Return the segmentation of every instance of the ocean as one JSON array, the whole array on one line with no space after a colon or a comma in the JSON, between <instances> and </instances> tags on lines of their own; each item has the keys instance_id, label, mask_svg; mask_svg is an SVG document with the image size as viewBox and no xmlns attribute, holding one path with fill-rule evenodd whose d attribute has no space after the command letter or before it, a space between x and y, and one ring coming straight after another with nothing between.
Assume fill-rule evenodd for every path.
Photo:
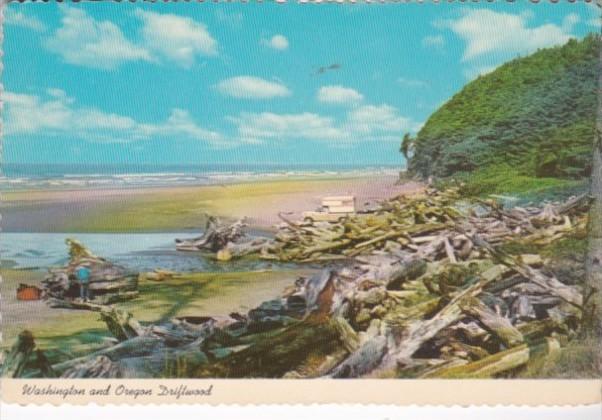
<instances>
[{"instance_id":1,"label":"ocean","mask_svg":"<svg viewBox=\"0 0 602 420\"><path fill-rule=\"evenodd\" d=\"M101 188L155 186L210 185L267 179L307 177L341 176L396 174L402 169L398 166L389 165L375 166L358 165L282 164L214 164L192 165L152 165L70 164L3 164L0 179L0 190L6 191L17 190L54 188L58 189Z\"/></svg>"}]
</instances>

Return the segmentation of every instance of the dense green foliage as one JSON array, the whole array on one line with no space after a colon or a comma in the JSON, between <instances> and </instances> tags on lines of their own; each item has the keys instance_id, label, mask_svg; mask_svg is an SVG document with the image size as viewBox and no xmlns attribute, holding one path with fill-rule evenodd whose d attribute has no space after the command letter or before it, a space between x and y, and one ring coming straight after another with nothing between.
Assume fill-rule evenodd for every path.
<instances>
[{"instance_id":1,"label":"dense green foliage","mask_svg":"<svg viewBox=\"0 0 602 420\"><path fill-rule=\"evenodd\" d=\"M563 46L538 51L530 56L512 60L493 71L470 82L432 115L413 141L413 155L409 162L409 172L425 177L432 175L439 177L458 176L466 180L486 181L496 191L515 191L531 185L537 187L552 186L559 179L574 180L586 177L590 172L591 147L594 138L597 101L598 54L600 38L592 34L580 41L571 40Z\"/></svg>"}]
</instances>

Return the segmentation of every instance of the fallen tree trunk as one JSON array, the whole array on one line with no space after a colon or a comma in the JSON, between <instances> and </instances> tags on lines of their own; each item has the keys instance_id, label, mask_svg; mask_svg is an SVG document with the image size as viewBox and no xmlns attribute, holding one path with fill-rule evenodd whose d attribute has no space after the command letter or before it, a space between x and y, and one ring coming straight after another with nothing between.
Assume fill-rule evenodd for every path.
<instances>
[{"instance_id":1,"label":"fallen tree trunk","mask_svg":"<svg viewBox=\"0 0 602 420\"><path fill-rule=\"evenodd\" d=\"M474 362L459 366L437 368L422 377L427 378L452 378L456 379L471 378L490 378L495 376L521 367L527 364L531 358L536 354L549 354L559 350L560 346L557 340L549 338L531 346L525 344L497 353Z\"/></svg>"},{"instance_id":2,"label":"fallen tree trunk","mask_svg":"<svg viewBox=\"0 0 602 420\"><path fill-rule=\"evenodd\" d=\"M236 242L245 236L244 229L247 225L242 219L232 224L228 225L223 225L219 219L213 216L209 216L206 223L203 235L199 237L191 239L176 239L176 249L183 251L199 251L204 250L212 252L217 252L225 248L231 242Z\"/></svg>"},{"instance_id":3,"label":"fallen tree trunk","mask_svg":"<svg viewBox=\"0 0 602 420\"><path fill-rule=\"evenodd\" d=\"M61 375L61 378L75 379L78 378L101 378L105 379L112 378L119 378L123 376L117 364L113 363L107 356L99 356L94 359L78 364L67 370Z\"/></svg>"},{"instance_id":4,"label":"fallen tree trunk","mask_svg":"<svg viewBox=\"0 0 602 420\"><path fill-rule=\"evenodd\" d=\"M138 275L119 265L113 263L95 255L76 239L66 239L66 243L69 247L70 260L64 267L50 269L42 284L45 297L51 299L66 299L79 297L80 289L76 271L82 267L86 267L90 274L88 287L92 298L101 302L125 300L136 296L129 292L136 292L138 285Z\"/></svg>"},{"instance_id":5,"label":"fallen tree trunk","mask_svg":"<svg viewBox=\"0 0 602 420\"><path fill-rule=\"evenodd\" d=\"M100 313L101 318L106 324L110 332L120 341L124 341L145 334L145 329L133 317L129 312L117 309L111 306L87 302L76 301L57 299L51 299L47 302L51 307L93 311Z\"/></svg>"},{"instance_id":6,"label":"fallen tree trunk","mask_svg":"<svg viewBox=\"0 0 602 420\"><path fill-rule=\"evenodd\" d=\"M522 333L516 328L515 328L507 318L502 317L491 310L477 298L463 300L460 305L461 310L466 314L475 318L489 331L498 337L503 344L508 348L514 347L523 343L524 339Z\"/></svg>"},{"instance_id":7,"label":"fallen tree trunk","mask_svg":"<svg viewBox=\"0 0 602 420\"><path fill-rule=\"evenodd\" d=\"M110 307L106 307L101 310L100 315L102 320L106 323L109 330L119 341L124 341L144 334L145 330L133 317L130 313Z\"/></svg>"},{"instance_id":8,"label":"fallen tree trunk","mask_svg":"<svg viewBox=\"0 0 602 420\"><path fill-rule=\"evenodd\" d=\"M360 377L374 370L380 364L388 349L386 336L379 335L368 341L354 352L334 370L330 376L334 378L355 378Z\"/></svg>"},{"instance_id":9,"label":"fallen tree trunk","mask_svg":"<svg viewBox=\"0 0 602 420\"><path fill-rule=\"evenodd\" d=\"M285 328L277 334L264 337L251 343L249 347L208 365L200 366L194 377L205 378L274 378L281 377L292 370L299 369L307 362L319 360L321 364L326 358L340 350L342 345L337 327L332 322L312 320L302 321Z\"/></svg>"},{"instance_id":10,"label":"fallen tree trunk","mask_svg":"<svg viewBox=\"0 0 602 420\"><path fill-rule=\"evenodd\" d=\"M267 238L257 238L252 240L243 242L230 242L223 248L217 252L216 258L221 261L227 261L233 258L239 258L248 255L262 252L268 243Z\"/></svg>"},{"instance_id":11,"label":"fallen tree trunk","mask_svg":"<svg viewBox=\"0 0 602 420\"><path fill-rule=\"evenodd\" d=\"M472 238L475 244L487 250L496 260L512 269L523 276L544 289L550 294L559 297L565 301L581 309L583 302L583 297L576 288L564 284L554 278L545 276L540 272L530 267L526 264L518 259L506 253L494 248L481 238L475 235Z\"/></svg>"}]
</instances>

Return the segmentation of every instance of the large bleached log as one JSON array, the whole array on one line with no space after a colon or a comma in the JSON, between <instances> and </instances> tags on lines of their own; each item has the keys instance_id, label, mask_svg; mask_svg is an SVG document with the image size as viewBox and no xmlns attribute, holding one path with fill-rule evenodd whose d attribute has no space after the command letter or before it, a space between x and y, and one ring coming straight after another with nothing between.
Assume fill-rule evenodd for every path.
<instances>
[{"instance_id":1,"label":"large bleached log","mask_svg":"<svg viewBox=\"0 0 602 420\"><path fill-rule=\"evenodd\" d=\"M78 378L98 378L96 379L120 378L122 375L118 365L105 356L99 356L94 359L78 364L64 372L61 376L63 378L73 379Z\"/></svg>"},{"instance_id":2,"label":"large bleached log","mask_svg":"<svg viewBox=\"0 0 602 420\"><path fill-rule=\"evenodd\" d=\"M164 346L162 338L154 336L139 336L119 343L108 348L97 351L89 355L69 360L52 365L53 370L61 374L66 371L78 365L88 363L100 356L105 356L112 360L120 360L126 358L137 358L147 356L157 352L161 352Z\"/></svg>"},{"instance_id":3,"label":"large bleached log","mask_svg":"<svg viewBox=\"0 0 602 420\"><path fill-rule=\"evenodd\" d=\"M65 240L69 248L70 261L63 267L50 269L42 283L45 298L68 299L79 297L80 287L78 283L76 272L81 265L88 268L90 272L89 289L92 298L107 299L111 296L118 295L118 300L125 300L136 297L128 292L136 292L138 284L138 275L125 268L95 255L81 243L74 239L69 238Z\"/></svg>"},{"instance_id":4,"label":"large bleached log","mask_svg":"<svg viewBox=\"0 0 602 420\"><path fill-rule=\"evenodd\" d=\"M109 330L118 340L123 341L142 335L145 331L144 329L132 315L128 312L110 307L111 308L104 308L100 311L101 319L106 323Z\"/></svg>"},{"instance_id":5,"label":"large bleached log","mask_svg":"<svg viewBox=\"0 0 602 420\"><path fill-rule=\"evenodd\" d=\"M110 332L120 341L124 341L144 334L145 330L139 323L130 313L108 305L102 305L94 303L71 300L57 299L51 299L47 302L51 307L93 311L100 313L101 318L106 324Z\"/></svg>"},{"instance_id":6,"label":"large bleached log","mask_svg":"<svg viewBox=\"0 0 602 420\"><path fill-rule=\"evenodd\" d=\"M214 378L218 377L231 378L244 378L265 377L272 378L281 377L292 370L300 368L309 361L324 360L340 351L342 345L337 327L333 323L326 320L309 319L294 324L283 329L274 334L266 335L252 342L250 346L214 362L200 367L196 373L196 377Z\"/></svg>"},{"instance_id":7,"label":"large bleached log","mask_svg":"<svg viewBox=\"0 0 602 420\"><path fill-rule=\"evenodd\" d=\"M239 220L232 224L228 225L223 225L219 219L213 216L209 216L206 223L203 235L199 237L191 239L176 239L176 249L183 251L199 251L203 250L213 252L217 252L223 249L231 242L236 242L245 236L244 230L247 226L244 220Z\"/></svg>"},{"instance_id":8,"label":"large bleached log","mask_svg":"<svg viewBox=\"0 0 602 420\"><path fill-rule=\"evenodd\" d=\"M495 249L485 241L477 236L472 239L480 246L484 248L495 258L503 264L511 268L524 277L546 290L549 294L557 296L569 303L577 307L581 307L583 302L582 294L575 288L564 284L552 277L548 277L539 271L532 268L520 260L498 249Z\"/></svg>"},{"instance_id":9,"label":"large bleached log","mask_svg":"<svg viewBox=\"0 0 602 420\"><path fill-rule=\"evenodd\" d=\"M368 341L354 352L332 372L331 377L336 378L357 378L374 370L381 362L388 349L387 344L388 342L386 336L380 335Z\"/></svg>"},{"instance_id":10,"label":"large bleached log","mask_svg":"<svg viewBox=\"0 0 602 420\"><path fill-rule=\"evenodd\" d=\"M79 300L70 300L53 298L49 298L47 301L48 306L55 308L59 308L81 310L88 310L96 312L100 312L105 306L98 304L90 302L86 302Z\"/></svg>"},{"instance_id":11,"label":"large bleached log","mask_svg":"<svg viewBox=\"0 0 602 420\"><path fill-rule=\"evenodd\" d=\"M515 369L525 366L534 355L543 354L549 354L558 351L560 348L559 342L551 337L532 345L524 344L492 355L472 363L467 364L460 366L444 367L430 372L423 377L428 378L452 378L456 379L465 378L490 378Z\"/></svg>"},{"instance_id":12,"label":"large bleached log","mask_svg":"<svg viewBox=\"0 0 602 420\"><path fill-rule=\"evenodd\" d=\"M251 240L243 242L230 242L222 249L218 251L218 259L224 260L228 260L232 258L237 258L252 254L259 253L265 248L268 243L268 238L256 238ZM220 253L228 256L220 258Z\"/></svg>"},{"instance_id":13,"label":"large bleached log","mask_svg":"<svg viewBox=\"0 0 602 420\"><path fill-rule=\"evenodd\" d=\"M462 311L480 321L483 326L489 331L498 337L503 344L508 348L523 344L524 338L522 334L518 329L514 327L508 319L501 316L491 310L478 299L473 298L462 301L460 305Z\"/></svg>"}]
</instances>

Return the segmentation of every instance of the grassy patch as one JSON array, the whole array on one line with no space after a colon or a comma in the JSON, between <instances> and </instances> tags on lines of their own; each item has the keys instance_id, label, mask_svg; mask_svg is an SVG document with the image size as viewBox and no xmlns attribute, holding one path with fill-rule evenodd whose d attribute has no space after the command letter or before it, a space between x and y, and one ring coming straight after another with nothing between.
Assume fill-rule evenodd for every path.
<instances>
[{"instance_id":1,"label":"grassy patch","mask_svg":"<svg viewBox=\"0 0 602 420\"><path fill-rule=\"evenodd\" d=\"M549 195L553 195L559 190L570 190L579 187L582 183L582 181L560 179L558 178L543 178L532 176L522 174L516 169L506 165L497 165L470 173L461 173L455 177L464 184L461 189L461 193L466 196L480 196L492 194L510 194L536 196Z\"/></svg>"},{"instance_id":2,"label":"grassy patch","mask_svg":"<svg viewBox=\"0 0 602 420\"><path fill-rule=\"evenodd\" d=\"M572 341L558 352L543 358L538 359L529 364L524 370L516 376L520 378L543 378L566 379L598 379L602 373L599 358L599 341L594 339L577 339Z\"/></svg>"},{"instance_id":3,"label":"grassy patch","mask_svg":"<svg viewBox=\"0 0 602 420\"><path fill-rule=\"evenodd\" d=\"M307 271L294 271L260 272L193 273L179 275L171 279L161 282L146 281L139 284L140 298L121 304L120 307L130 312L139 320L143 322L156 322L165 321L176 316L225 315L233 311L246 311L261 303L262 301L277 295L282 289L291 284L298 275L307 274Z\"/></svg>"}]
</instances>

